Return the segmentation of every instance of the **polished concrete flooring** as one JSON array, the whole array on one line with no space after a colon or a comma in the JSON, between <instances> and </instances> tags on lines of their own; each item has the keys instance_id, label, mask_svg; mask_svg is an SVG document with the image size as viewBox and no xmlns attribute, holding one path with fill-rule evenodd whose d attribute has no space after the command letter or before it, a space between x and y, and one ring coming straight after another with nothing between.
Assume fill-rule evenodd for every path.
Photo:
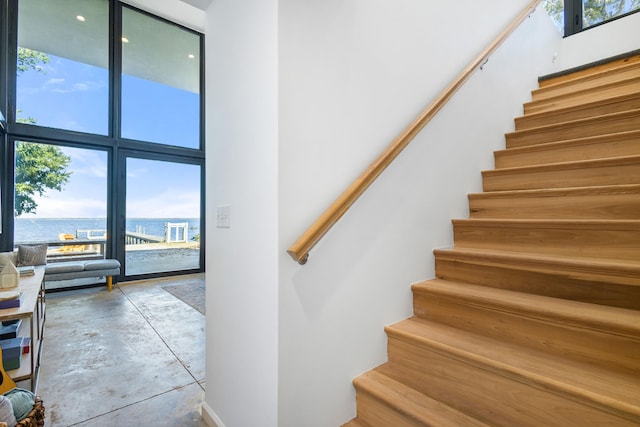
<instances>
[{"instance_id":1,"label":"polished concrete flooring","mask_svg":"<svg viewBox=\"0 0 640 427\"><path fill-rule=\"evenodd\" d=\"M155 280L121 283L110 293L103 287L51 293L46 295L46 318L41 368L37 393L43 398L46 410L46 426L156 426L205 427L199 410L204 397L205 359L205 316L169 293L162 287L204 280L204 275L189 275Z\"/></svg>"}]
</instances>

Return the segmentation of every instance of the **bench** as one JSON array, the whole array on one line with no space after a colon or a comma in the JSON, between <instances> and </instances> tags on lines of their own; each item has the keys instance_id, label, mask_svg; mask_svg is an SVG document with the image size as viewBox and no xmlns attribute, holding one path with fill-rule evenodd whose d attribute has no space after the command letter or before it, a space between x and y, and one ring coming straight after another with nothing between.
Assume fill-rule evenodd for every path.
<instances>
[{"instance_id":1,"label":"bench","mask_svg":"<svg viewBox=\"0 0 640 427\"><path fill-rule=\"evenodd\" d=\"M45 282L51 282L55 281L76 279L90 277L106 277L108 290L111 291L113 284L113 276L118 276L120 273L120 261L113 259L99 259L93 260L66 261L46 264L44 279Z\"/></svg>"}]
</instances>

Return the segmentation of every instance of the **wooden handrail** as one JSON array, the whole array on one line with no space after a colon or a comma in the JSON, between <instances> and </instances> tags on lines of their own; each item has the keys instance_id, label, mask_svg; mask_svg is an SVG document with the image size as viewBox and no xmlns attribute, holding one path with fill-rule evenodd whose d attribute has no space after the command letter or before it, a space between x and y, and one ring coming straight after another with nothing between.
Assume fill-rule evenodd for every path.
<instances>
[{"instance_id":1,"label":"wooden handrail","mask_svg":"<svg viewBox=\"0 0 640 427\"><path fill-rule=\"evenodd\" d=\"M420 131L436 114L468 79L528 16L534 12L541 0L534 0L500 33L496 39L475 58L407 128L395 138L385 151L333 202L330 206L298 239L287 251L290 256L301 265L305 264L308 260L309 252L316 244L402 151Z\"/></svg>"}]
</instances>

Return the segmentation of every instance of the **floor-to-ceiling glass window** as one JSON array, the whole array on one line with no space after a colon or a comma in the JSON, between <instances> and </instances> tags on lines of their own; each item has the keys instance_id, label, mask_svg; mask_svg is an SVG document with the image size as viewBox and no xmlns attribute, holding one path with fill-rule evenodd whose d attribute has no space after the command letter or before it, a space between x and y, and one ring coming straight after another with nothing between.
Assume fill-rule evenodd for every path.
<instances>
[{"instance_id":1,"label":"floor-to-ceiling glass window","mask_svg":"<svg viewBox=\"0 0 640 427\"><path fill-rule=\"evenodd\" d=\"M124 7L122 13L121 134L123 138L149 142L152 147L163 145L179 147L178 150L199 149L201 144L200 105L200 37L194 33L138 11ZM175 161L163 155L162 160L145 158L141 156L127 156L125 167L126 208L125 241L125 276L133 276L200 268L201 165Z\"/></svg>"},{"instance_id":2,"label":"floor-to-ceiling glass window","mask_svg":"<svg viewBox=\"0 0 640 427\"><path fill-rule=\"evenodd\" d=\"M202 181L204 163L202 89L202 34L157 17L117 0L3 0L0 11L0 93L5 121L0 117L5 143L0 155L2 192L3 227L10 231L0 236L0 250L9 250L22 243L47 242L49 260L101 257L117 258L126 266L118 280L203 270L203 251L201 247ZM151 256L141 257L143 247L124 242L137 230L157 238L146 246L160 261Z\"/></svg>"},{"instance_id":3,"label":"floor-to-ceiling glass window","mask_svg":"<svg viewBox=\"0 0 640 427\"><path fill-rule=\"evenodd\" d=\"M200 217L201 203L200 184L201 166L195 165L136 158L126 158L126 199L125 272L126 276L181 270L199 269L200 265Z\"/></svg>"}]
</instances>

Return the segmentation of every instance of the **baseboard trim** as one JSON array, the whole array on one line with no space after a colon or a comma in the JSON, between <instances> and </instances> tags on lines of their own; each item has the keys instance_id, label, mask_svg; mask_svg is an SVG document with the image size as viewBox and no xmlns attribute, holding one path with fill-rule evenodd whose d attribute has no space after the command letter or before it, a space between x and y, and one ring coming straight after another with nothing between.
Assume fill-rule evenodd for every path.
<instances>
[{"instance_id":1,"label":"baseboard trim","mask_svg":"<svg viewBox=\"0 0 640 427\"><path fill-rule=\"evenodd\" d=\"M206 402L203 402L201 406L201 411L203 420L208 427L225 427L224 423L220 419L212 408L208 406Z\"/></svg>"}]
</instances>

